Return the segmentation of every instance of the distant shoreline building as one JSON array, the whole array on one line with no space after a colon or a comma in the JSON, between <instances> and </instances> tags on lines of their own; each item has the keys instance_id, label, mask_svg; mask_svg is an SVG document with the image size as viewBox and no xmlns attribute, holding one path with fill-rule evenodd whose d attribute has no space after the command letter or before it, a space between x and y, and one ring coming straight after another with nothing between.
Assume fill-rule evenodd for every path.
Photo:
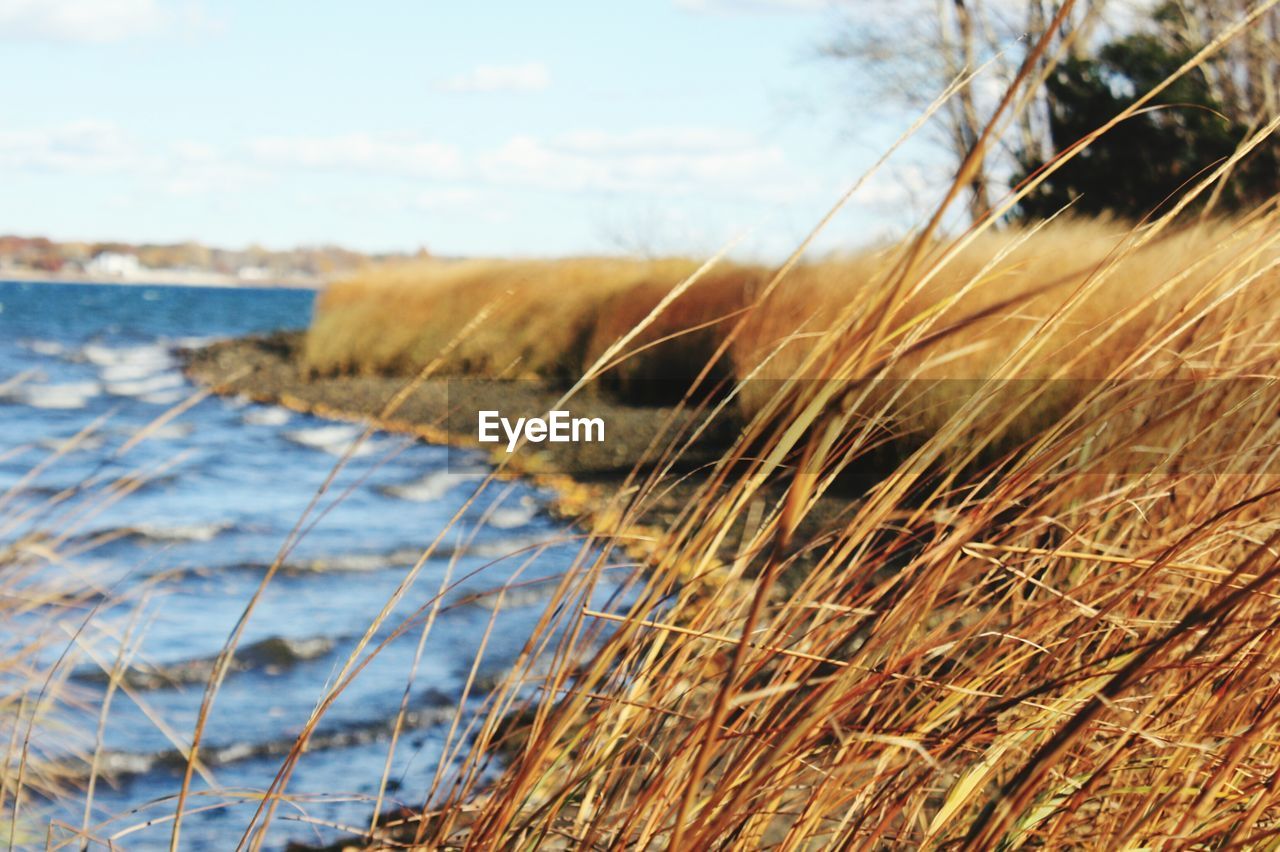
<instances>
[{"instance_id":1,"label":"distant shoreline building","mask_svg":"<svg viewBox=\"0 0 1280 852\"><path fill-rule=\"evenodd\" d=\"M134 277L141 273L142 267L136 255L110 251L104 251L97 254L84 265L85 273L89 275L119 278Z\"/></svg>"},{"instance_id":2,"label":"distant shoreline building","mask_svg":"<svg viewBox=\"0 0 1280 852\"><path fill-rule=\"evenodd\" d=\"M175 243L144 243L71 241L58 242L45 237L29 237L0 233L0 275L17 280L26 278L118 282L181 282L238 283L250 286L267 286L284 283L313 284L348 275L370 264L403 261L414 255L394 252L365 254L332 245L302 246L277 251L254 245L239 249L210 247L194 241Z\"/></svg>"}]
</instances>

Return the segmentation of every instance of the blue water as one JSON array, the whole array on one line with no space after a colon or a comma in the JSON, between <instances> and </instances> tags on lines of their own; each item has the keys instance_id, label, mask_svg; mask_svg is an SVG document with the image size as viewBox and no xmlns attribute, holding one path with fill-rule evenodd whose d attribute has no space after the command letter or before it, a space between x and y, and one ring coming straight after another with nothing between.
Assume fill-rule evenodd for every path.
<instances>
[{"instance_id":1,"label":"blue water","mask_svg":"<svg viewBox=\"0 0 1280 852\"><path fill-rule=\"evenodd\" d=\"M116 849L166 848L179 773L173 766L173 744L155 721L189 739L203 690L201 677L173 674L216 655L282 544L360 428L230 398L205 398L121 455L130 437L197 391L181 373L177 350L225 336L306 326L314 299L310 291L17 283L0 285L0 495L6 494L77 432L101 418L94 433L53 463L0 510L0 529L21 512L28 516L2 539L39 534L58 536L66 560L47 569L90 580L118 599L85 634L94 650L67 658L86 715L72 724L79 748L90 746L103 687L93 675L114 658L118 633L134 614L144 629L133 668L159 673L158 682L138 683L137 702L119 693L111 704L102 756L116 783L98 785L93 832L103 838L154 818L159 824L118 837ZM250 658L224 682L204 737L215 784L198 781L195 808L225 801L221 790L267 788L287 747L351 648L430 543L475 490L484 466L480 458L447 461L445 448L376 433L343 470L321 503L325 511L291 552L247 625L241 649L284 638L292 655ZM288 839L325 840L336 832L295 818L350 825L365 825L387 755L386 727L396 714L413 668L417 631L388 647L324 716L311 751L302 758L289 793L312 797L274 822L267 848L280 848ZM491 484L453 529L395 611L404 616L432 598L452 560L453 577L467 577L451 599L498 587L536 553L520 579L552 578L565 569L580 549L572 534L544 514L546 496L525 483ZM438 764L448 719L493 612L481 598L442 611L413 679L411 707L422 712L394 754L390 802L421 803ZM507 599L480 667L498 673L517 656L545 602L546 582ZM234 804L191 815L183 826L184 849L231 849L238 841L254 805ZM119 501L104 500L111 484L127 473L144 477L145 484ZM81 803L52 805L52 816L79 825Z\"/></svg>"}]
</instances>

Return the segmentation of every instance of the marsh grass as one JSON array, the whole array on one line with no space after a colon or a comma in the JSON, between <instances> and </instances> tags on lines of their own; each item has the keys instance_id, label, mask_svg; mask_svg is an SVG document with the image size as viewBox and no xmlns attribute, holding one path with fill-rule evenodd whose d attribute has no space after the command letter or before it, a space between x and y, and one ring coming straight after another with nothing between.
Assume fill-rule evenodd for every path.
<instances>
[{"instance_id":1,"label":"marsh grass","mask_svg":"<svg viewBox=\"0 0 1280 852\"><path fill-rule=\"evenodd\" d=\"M305 345L304 362L315 372L398 373L411 376L436 359L458 331L473 320L480 306L492 306L493 321L480 325L453 346L442 366L445 370L485 376L576 378L584 367L588 342L599 319L601 307L614 293L653 282L674 284L696 269L694 261L636 261L586 258L562 261L422 261L373 269L351 283L325 289Z\"/></svg>"},{"instance_id":2,"label":"marsh grass","mask_svg":"<svg viewBox=\"0 0 1280 852\"><path fill-rule=\"evenodd\" d=\"M740 405L744 426L677 517L649 535L642 565L629 554L638 523L663 489L686 436L670 432L652 448L651 461L616 488L509 675L473 713L458 709L436 777L414 806L358 829L375 848L1260 848L1280 843L1280 680L1280 477L1270 471L1280 444L1280 419L1258 415L1244 432L1220 427L1240 404L1270 410L1280 354L1278 211L1271 203L1233 223L1185 222L1180 201L1161 219L1136 225L1059 221L1037 230L992 233L990 220L952 237L929 227L901 246L777 271L717 265L653 318L654 309L697 269L695 263L602 261L438 264L393 268L335 287L323 297L306 348L312 370L417 374L532 375L572 385L580 373L627 382L669 369L690 380L686 405ZM241 845L258 848L324 711L386 642L412 634L425 647L454 577L425 594L414 614L392 623L390 614L451 530L440 531L328 687L245 829ZM804 524L840 477L879 448L897 420L924 428L839 522L813 532ZM1159 459L1141 469L1123 469L1087 438L1103 426ZM903 402L893 392L900 380L973 379L963 392ZM1133 389L1173 378L1219 383L1231 393L1182 394L1152 401ZM632 605L589 609L589 594L621 569ZM1071 394L1010 393L1011 379L1087 379ZM743 390L710 403L696 389L721 371ZM1187 187L1185 201L1211 192L1230 162ZM172 826L175 847L188 809L189 771ZM645 327L616 354L611 344L639 322ZM1258 460L1245 472L1223 473L1240 456ZM1208 51L1245 29L1252 17L1224 32ZM210 682L205 704L214 702L225 666Z\"/></svg>"},{"instance_id":3,"label":"marsh grass","mask_svg":"<svg viewBox=\"0 0 1280 852\"><path fill-rule=\"evenodd\" d=\"M690 328L720 313L715 333L738 381L770 375L743 404L747 425L633 580L638 603L615 613L574 605L622 549L606 530L583 555L527 649L554 655L550 673L519 669L476 726L460 780L446 800L379 826L380 844L482 848L878 848L1149 847L1256 848L1280 836L1280 800L1275 793L1280 591L1280 479L1268 471L1280 438L1280 422L1260 415L1246 432L1215 430L1234 406L1261 399L1268 411L1278 361L1277 222L1273 204L1232 223L1184 222L1178 204L1163 219L1142 224L1056 222L1035 231L991 233L989 222L951 239L925 232L917 241L848 259L796 267L773 290L759 270L722 270ZM885 419L928 411L921 437L841 523L808 540L796 533L837 478L882 442ZM990 379L989 389L895 409L890 379ZM1163 453L1160 465L1119 472L1084 437L1100 420L1126 437L1120 446ZM662 283L616 284L601 284L602 316L644 317L662 292ZM378 285L353 281L321 305L310 351L322 352L342 298L380 303ZM660 465L614 497L619 535L663 486ZM1132 388L1178 376L1248 391L1142 400ZM1081 391L1048 401L1009 394L1007 379L1086 379ZM522 707L519 743L503 751L500 720ZM1227 476L1221 465L1248 452L1258 464ZM1222 169L1187 188L1186 201L1211 190ZM494 784L479 781L500 752L508 762ZM781 594L778 577L799 567L800 582ZM510 326L511 361L527 347ZM984 456L1010 428L1018 440Z\"/></svg>"},{"instance_id":4,"label":"marsh grass","mask_svg":"<svg viewBox=\"0 0 1280 852\"><path fill-rule=\"evenodd\" d=\"M904 294L894 311L900 318L882 356L893 355L892 377L902 379L1115 379L1115 366L1193 298L1220 299L1240 274L1247 241L1265 225L1217 221L1173 225L1139 249L1127 250L1137 232L1127 223L1065 220L1035 230L979 231L963 242L939 241L929 248L920 278ZM429 261L375 272L334 285L321 296L305 346L305 364L316 373L417 373L484 305L494 305L492 315L439 365L440 372L484 378L538 378L567 384L579 376L693 271L686 261L571 260L518 263ZM764 268L728 264L713 269L680 296L610 361L595 383L627 401L647 404L655 388L678 399L711 360L714 376L743 384L737 405L753 415L775 391L766 381L821 378L813 356L822 341L857 334L856 323L893 273L905 247L894 246L795 267L765 301L756 301L772 274ZM1171 370L1185 364L1204 328L1228 320L1214 316L1147 356ZM1274 310L1277 287L1255 286L1246 304L1236 299L1218 310ZM1249 258L1252 268L1274 283L1274 247L1261 247ZM1036 355L1012 362L1010 344L1035 336ZM729 330L742 325L725 352L717 353Z\"/></svg>"},{"instance_id":5,"label":"marsh grass","mask_svg":"<svg viewBox=\"0 0 1280 852\"><path fill-rule=\"evenodd\" d=\"M89 822L98 751L92 731L83 730L82 719L101 710L86 703L89 696L70 682L71 670L105 639L119 644L121 662L129 641L120 641L106 615L113 609L112 596L79 561L74 536L100 508L118 500L145 482L146 472L119 478L97 478L43 497L30 489L43 473L93 438L103 422L97 420L50 452L0 495L0 624L4 625L0 648L0 732L4 757L0 768L0 841L12 848L34 848L49 843L57 832L47 813L53 800L78 792L88 779L90 791L86 798L85 825ZM40 447L13 447L14 455L38 456Z\"/></svg>"}]
</instances>

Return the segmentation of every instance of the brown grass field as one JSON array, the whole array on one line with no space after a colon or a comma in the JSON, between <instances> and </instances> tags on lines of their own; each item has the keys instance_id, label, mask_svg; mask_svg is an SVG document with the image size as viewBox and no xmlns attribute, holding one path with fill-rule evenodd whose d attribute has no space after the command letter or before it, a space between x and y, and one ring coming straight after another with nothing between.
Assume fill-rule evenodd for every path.
<instances>
[{"instance_id":1,"label":"brown grass field","mask_svg":"<svg viewBox=\"0 0 1280 852\"><path fill-rule=\"evenodd\" d=\"M421 370L497 379L536 378L565 387L591 370L595 383L639 403L654 384L677 398L712 364L703 386L719 380L738 385L734 403L745 417L760 413L784 381L834 378L828 342L855 346L866 311L902 259L903 245L797 266L762 300L771 270L722 262L689 282L699 265L683 260L578 259L563 261L423 261L378 268L324 291L305 342L304 361L314 374L386 374L412 376ZM1066 220L1040 229L979 233L957 243L936 243L922 262L928 271L901 294L892 335L879 343L886 378L943 384L895 407L918 431L938 429L972 390L972 382L991 379L1073 381L1205 377L1192 363L1210 328L1232 327L1244 314L1265 315L1276 308L1276 248L1266 245L1266 223L1212 222L1173 227L1133 249L1143 234L1123 224ZM1245 295L1231 293L1236 275L1261 274ZM1194 326L1173 319L1201 304L1208 313ZM1041 424L1044 404L1037 404L1026 415L1031 425ZM1144 343L1163 331L1164 339L1143 353Z\"/></svg>"},{"instance_id":2,"label":"brown grass field","mask_svg":"<svg viewBox=\"0 0 1280 852\"><path fill-rule=\"evenodd\" d=\"M900 339L909 342L985 312L990 315L896 360L895 374L953 378L1038 377L1069 358L1073 377L1101 378L1110 375L1116 359L1138 348L1145 334L1198 293L1209 299L1230 287L1230 265L1239 262L1247 235L1263 226L1222 221L1173 227L1135 252L1125 249L1136 233L1126 224L1068 220L1034 231L983 232L959 246L938 242L924 262L934 264L898 305ZM421 260L375 268L323 290L306 343L305 361L316 374L414 374L447 351L440 372L496 378L575 380L699 267L694 261L583 258L566 260L466 261ZM894 246L795 267L765 301L756 302L772 270L723 262L685 288L615 359L609 370L629 376L694 377L740 318L746 320L728 348L727 364L734 380L747 379L767 360L764 374L772 378L810 377L812 341L849 332L848 323L875 298L904 247ZM1008 363L1008 343L1034 333L1036 350ZM1253 262L1263 266L1275 256L1273 248L1262 248ZM455 341L459 330L470 325L466 338ZM1259 286L1253 299L1271 289Z\"/></svg>"},{"instance_id":3,"label":"brown grass field","mask_svg":"<svg viewBox=\"0 0 1280 852\"><path fill-rule=\"evenodd\" d=\"M745 428L635 580L641 600L624 616L597 614L580 604L605 567L620 560L624 534L594 541L548 610L546 630L529 641L527 678L518 672L458 744L465 772L444 806L383 825L384 842L499 848L1258 848L1280 838L1280 798L1276 791L1280 642L1274 603L1280 593L1280 481L1272 470L1279 434L1273 384L1280 355L1277 217L1271 205L1235 222L1183 222L1173 216L1147 225L1061 221L1037 231L983 231L929 242L911 265L909 244L798 267L778 280L769 269L719 265L689 285L694 263L597 261L431 264L385 270L336 286L323 297L306 348L314 370L415 371L449 348L450 336L482 316L480 328L437 365L470 375L568 377L614 368L625 375L691 377L718 352L741 390ZM874 451L889 419L924 422L924 438L905 450L837 528L810 540L796 532L838 477ZM950 398L894 399L891 378L997 380ZM616 498L621 531L662 485L662 470L637 476ZM999 379L1085 379L1047 408ZM1213 391L1145 397L1134 389L1173 378ZM606 350L674 292L679 294L614 357ZM802 559L807 567L799 585L782 594L777 578ZM516 745L500 743L517 708L527 722ZM493 785L478 782L500 753L507 763ZM1011 429L1019 441L995 447L994 436ZM719 558L731 528L736 559ZM532 702L516 696L531 681L539 688ZM550 674L531 665L551 654Z\"/></svg>"}]
</instances>

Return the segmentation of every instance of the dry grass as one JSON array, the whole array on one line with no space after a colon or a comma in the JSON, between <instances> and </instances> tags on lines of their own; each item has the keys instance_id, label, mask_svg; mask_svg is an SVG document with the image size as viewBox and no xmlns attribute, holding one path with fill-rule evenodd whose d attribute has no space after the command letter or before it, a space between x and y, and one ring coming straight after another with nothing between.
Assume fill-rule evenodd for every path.
<instances>
[{"instance_id":1,"label":"dry grass","mask_svg":"<svg viewBox=\"0 0 1280 852\"><path fill-rule=\"evenodd\" d=\"M0 766L0 842L27 848L41 841L39 814L49 797L66 791L70 783L64 754L48 754L47 748L67 742L67 732L61 729L66 673L49 662L63 650L85 609L83 590L55 587L40 575L45 561L20 544L0 552L0 618L6 626L6 640L0 648L0 733L3 762Z\"/></svg>"},{"instance_id":2,"label":"dry grass","mask_svg":"<svg viewBox=\"0 0 1280 852\"><path fill-rule=\"evenodd\" d=\"M34 466L28 475L0 493L0 621L5 626L0 648L0 841L10 848L34 848L45 844L44 810L53 798L67 793L83 781L93 743L91 734L72 724L84 715L75 690L67 682L75 663L83 658L82 649L101 637L103 628L94 621L108 599L94 581L68 562L63 546L75 530L75 511L65 511L68 500L80 491L75 488L35 500L27 488L41 473L92 434L91 426ZM98 499L110 501L129 491L129 484L122 482L97 482ZM31 447L12 447L9 452L32 452Z\"/></svg>"},{"instance_id":3,"label":"dry grass","mask_svg":"<svg viewBox=\"0 0 1280 852\"><path fill-rule=\"evenodd\" d=\"M501 713L519 704L516 677L476 728L464 782L429 819L410 820L396 837L431 849L447 840L477 848L911 848L1256 846L1280 834L1280 797L1274 788L1280 688L1272 674L1280 662L1280 480L1273 474L1280 424L1270 415L1250 433L1212 431L1228 414L1221 399L1174 398L1138 409L1126 386L1098 385L1102 401L1072 403L1031 451L1012 453L970 479L924 475L989 415L1006 413L1003 400L977 398L954 412L827 537L798 541L795 531L839 473L864 457L880 426L844 404L861 364L876 364L876 376L916 367L895 357L893 341L948 327L943 309L918 326L906 301L880 349L868 352L864 336L828 332L806 339L811 382L763 403L748 429L758 440L753 458L733 447L640 577L641 601L615 616L572 606L615 557L610 539L586 552L529 649L562 636L551 674L528 674L538 689L525 739L494 787L479 793L479 768L493 761ZM1033 335L1010 337L1001 322L970 324L963 335L1038 375L1088 363L1142 379L1166 376L1169 355L1204 379L1279 374L1280 324L1270 272L1280 231L1271 214L1244 227L1208 229L1170 238L1158 263L1134 248L1110 274L1131 270L1124 289L1097 277L1083 287L1086 301L1101 291L1097 319L1137 309L1141 323L1102 323L1124 333L1080 335L1068 312ZM1202 444L1174 449L1146 471L1117 472L1083 445L1071 424L1103 409L1131 443L1206 430ZM721 535L743 517L746 529L731 565L720 565ZM783 596L776 587L779 573L804 563L804 582ZM1257 450L1249 475L1222 476L1223 463ZM620 504L624 514L638 512L657 479ZM1177 284L1186 262L1208 258L1209 271ZM780 475L790 483L782 497L771 498L762 485ZM1176 284L1152 307L1142 300L1164 284ZM698 572L716 572L715 584L684 582ZM1073 340L1064 355L1043 341ZM780 466L790 462L804 472L789 479Z\"/></svg>"},{"instance_id":4,"label":"dry grass","mask_svg":"<svg viewBox=\"0 0 1280 852\"><path fill-rule=\"evenodd\" d=\"M1174 215L1142 227L1063 221L1036 232L976 232L793 269L771 293L761 270L722 269L685 313L678 299L650 340L724 316L668 362L700 365L723 344L736 380L766 376L743 387L745 427L633 580L637 603L610 613L583 604L605 570L621 560L626 531L663 486L663 469L639 474L613 497L617 529L583 550L508 683L451 743L464 756L460 779L426 809L379 827L379 848L862 848L1258 848L1280 843L1280 681L1280 478L1275 394L1280 375L1280 222L1271 204L1238 222L1184 224ZM583 297L609 307L576 360L526 359L531 373L552 377L587 362L619 328L644 316L683 271L672 267L666 279L615 279L591 292L516 291L554 317L562 297L584 318ZM827 491L913 415L925 424L919 439L844 518L821 534L798 534ZM375 285L357 282L338 289L321 305L312 345L323 349L343 298L390 316ZM973 380L962 393L896 404L893 379ZM399 297L427 305L441 283L411 290L402 280ZM504 324L508 350L532 350L517 324ZM1072 392L1045 402L1053 379L1079 379ZM517 742L505 743L512 710L526 719ZM1170 379L1189 379L1193 392L1163 393ZM495 783L484 784L486 768L507 761ZM782 591L784 572L802 580Z\"/></svg>"},{"instance_id":5,"label":"dry grass","mask_svg":"<svg viewBox=\"0 0 1280 852\"><path fill-rule=\"evenodd\" d=\"M732 269L703 281L700 311L731 314L696 351L719 341L731 348L736 379L754 371L810 382L753 382L744 430L632 581L639 600L623 610L597 613L583 604L606 570L622 562L627 530L663 486L662 469L639 475L613 498L617 529L582 550L507 684L449 737L462 774L425 809L379 827L380 847L461 845L473 848L1256 848L1280 838L1280 686L1273 674L1280 663L1280 488L1275 380L1280 380L1280 222L1270 207L1243 221L1181 228L1173 218L1144 228L1066 222L1037 233L982 234L934 243L877 325L873 308L902 252L895 249L796 270L771 297L753 302L765 276ZM995 437L1037 399L1002 382L923 409L932 417L923 437L840 522L819 535L797 534L830 487L871 454L900 410L883 410L893 378L1085 378L1078 392L1053 402L1050 419L1010 450ZM662 293L659 283L612 287L610 312L634 323ZM1169 378L1191 378L1198 392L1149 396ZM527 720L516 743L506 742L513 710ZM498 760L507 764L492 786L482 780ZM299 749L272 795L283 795ZM802 579L782 592L784 572Z\"/></svg>"},{"instance_id":6,"label":"dry grass","mask_svg":"<svg viewBox=\"0 0 1280 852\"><path fill-rule=\"evenodd\" d=\"M1038 377L1065 370L1071 377L1110 377L1117 360L1143 344L1150 329L1183 306L1210 281L1224 289L1223 270L1238 257L1238 225L1221 221L1170 229L1139 251L1125 252L1137 232L1126 223L1067 220L1030 230L984 231L959 241L941 241L931 246L927 267L896 306L898 337L886 342L906 347L974 317L986 316L932 343L896 357L894 375L940 378ZM798 330L810 335L784 347L764 372L779 379L811 372L805 340L845 331L890 277L905 248L894 248L799 270L752 316L736 354L742 376ZM1017 363L1008 357L1017 342L1035 336L1035 346ZM1089 286L1087 299L1079 291Z\"/></svg>"},{"instance_id":7,"label":"dry grass","mask_svg":"<svg viewBox=\"0 0 1280 852\"><path fill-rule=\"evenodd\" d=\"M602 613L585 605L608 570L627 564L628 534L665 484L663 467L635 473L600 516L617 520L581 550L508 680L448 731L440 769L421 808L369 829L375 848L883 849L1274 848L1280 841L1280 478L1276 383L1280 381L1280 218L1271 204L1237 223L1183 225L1175 214L1144 227L1063 222L1037 233L965 234L795 269L770 293L768 272L730 267L703 279L627 349L724 316L724 320L626 361L619 387L668 365L687 377L723 348L729 377L772 376L744 387L743 430L629 581L635 603ZM570 380L694 268L691 263L584 261L403 267L333 288L323 299L307 347L314 370L414 371L449 348L448 370ZM245 832L244 845L258 846L321 715L382 645L374 644L424 563L419 561L327 690ZM920 438L838 522L815 534L804 524L834 485L915 412L928 424ZM964 393L896 407L892 379L979 379ZM428 634L449 580L391 632ZM1046 407L1041 393L1004 379L1088 379ZM1192 393L1149 395L1170 378L1192 378ZM1009 445L1000 440L1017 420L1041 424ZM488 311L487 320L450 350L457 332ZM1211 190L1212 174L1188 193ZM781 575L802 578L783 592Z\"/></svg>"},{"instance_id":8,"label":"dry grass","mask_svg":"<svg viewBox=\"0 0 1280 852\"><path fill-rule=\"evenodd\" d=\"M895 375L932 378L1041 377L1068 363L1072 378L1111 376L1117 358L1134 349L1150 330L1211 281L1228 286L1223 270L1236 256L1237 224L1216 221L1172 229L1137 252L1124 251L1135 232L1125 223L1065 220L1038 230L984 231L961 243L941 240L930 246L929 267L898 306L898 342L912 350L896 358ZM441 352L462 327L482 316L474 332L452 350L443 370L473 376L576 379L615 341L648 315L696 266L690 261L583 260L426 262L383 267L334 285L322 294L306 341L305 360L315 373L387 373L413 375ZM899 264L906 244L796 267L762 305L755 302L771 274L764 268L721 263L658 315L610 369L616 387L641 379L689 379L704 366L739 318L750 313L723 367L735 379L812 377L812 341L846 332ZM1019 364L1008 362L1009 342L1035 335L1037 351ZM1101 274L1105 282L1081 299L1079 290ZM1101 335L1108 345L1081 345ZM946 327L961 323L965 329L944 335ZM1174 346L1162 358L1175 361Z\"/></svg>"},{"instance_id":9,"label":"dry grass","mask_svg":"<svg viewBox=\"0 0 1280 852\"><path fill-rule=\"evenodd\" d=\"M1116 222L1066 220L1032 230L985 231L928 245L920 270L894 306L893 335L878 342L880 363L893 362L885 376L911 384L875 389L860 403L893 437L890 461L897 461L951 418L988 378L1045 382L1032 399L1022 383L1005 387L1005 402L1022 410L1020 418L998 424L998 404L970 432L980 437L995 429L1001 440L987 443L996 450L1027 441L1093 388L1086 380L1207 376L1201 354L1222 332L1279 309L1280 275L1268 266L1279 256L1273 247L1254 248L1259 224L1243 220L1170 226L1157 235ZM537 376L564 385L580 376L694 271L689 261L572 260L532 262L421 263L388 268L333 287L322 296L306 345L306 361L316 371L414 373L446 351L441 371L492 378ZM901 264L909 243L794 267L763 300L770 270L724 263L703 274L628 342L593 384L640 404L676 402L702 373L705 389L737 385L732 409L743 421L765 409L787 381L832 376L833 340L851 343L869 336L860 325ZM1194 324L1169 324L1178 314L1223 298L1237 281L1261 270L1246 298L1228 298Z\"/></svg>"},{"instance_id":10,"label":"dry grass","mask_svg":"<svg viewBox=\"0 0 1280 852\"><path fill-rule=\"evenodd\" d=\"M316 372L399 373L411 375L437 356L460 330L483 314L489 316L450 352L446 370L484 376L574 378L580 371L603 304L618 292L657 281L673 284L694 270L693 262L677 260L646 262L605 259L579 259L563 261L423 261L374 269L356 279L330 287L322 294L306 346L305 359Z\"/></svg>"}]
</instances>

